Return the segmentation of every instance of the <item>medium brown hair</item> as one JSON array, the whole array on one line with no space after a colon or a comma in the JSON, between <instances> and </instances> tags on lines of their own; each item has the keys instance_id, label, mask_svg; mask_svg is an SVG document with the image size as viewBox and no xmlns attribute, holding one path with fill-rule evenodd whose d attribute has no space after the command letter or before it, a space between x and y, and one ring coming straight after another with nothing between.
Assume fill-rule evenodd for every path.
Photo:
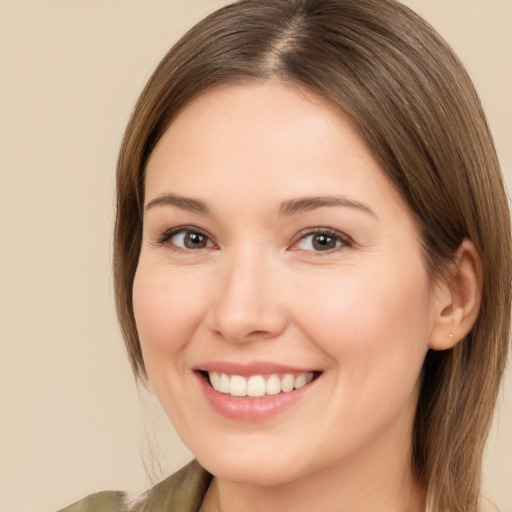
<instances>
[{"instance_id":1,"label":"medium brown hair","mask_svg":"<svg viewBox=\"0 0 512 512\"><path fill-rule=\"evenodd\" d=\"M494 146L478 97L464 68L449 47L427 23L409 9L393 0L242 0L218 10L191 29L164 57L142 92L126 130L119 157L117 172L117 212L114 248L114 271L117 311L135 375L145 381L146 375L133 312L132 289L142 238L145 163L154 147L173 119L192 100L209 89L226 83L274 80L307 89L336 105L356 121L375 157L408 204L420 230L427 268L433 280L443 275L463 239L472 240L482 260L484 281L480 314L471 332L451 350L427 353L413 436L413 467L418 478L428 489L427 501L432 511L475 512L479 509L482 455L507 357L511 299L512 255L508 205Z\"/></svg>"}]
</instances>

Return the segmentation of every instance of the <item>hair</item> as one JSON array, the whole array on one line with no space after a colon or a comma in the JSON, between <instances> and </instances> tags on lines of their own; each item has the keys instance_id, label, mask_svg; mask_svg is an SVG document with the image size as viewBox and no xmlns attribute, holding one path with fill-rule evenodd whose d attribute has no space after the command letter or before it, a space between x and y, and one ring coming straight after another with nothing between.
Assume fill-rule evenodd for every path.
<instances>
[{"instance_id":1,"label":"hair","mask_svg":"<svg viewBox=\"0 0 512 512\"><path fill-rule=\"evenodd\" d=\"M473 241L483 265L483 287L479 317L469 334L451 350L427 352L412 441L412 466L419 482L427 488L427 502L432 511L476 512L480 505L482 457L507 357L510 322L512 254L508 203L493 142L480 102L468 74L451 49L425 21L408 8L393 0L242 0L219 9L192 28L163 58L142 92L127 127L118 160L117 175L117 211L114 246L114 275L117 311L135 376L145 382L146 376L132 305L132 287L141 245L143 216L145 164L155 145L180 111L199 95L222 84L259 82L271 80L301 88L330 101L356 122L375 158L407 203L421 234L426 267L432 280L447 275L447 269L463 239Z\"/></svg>"}]
</instances>

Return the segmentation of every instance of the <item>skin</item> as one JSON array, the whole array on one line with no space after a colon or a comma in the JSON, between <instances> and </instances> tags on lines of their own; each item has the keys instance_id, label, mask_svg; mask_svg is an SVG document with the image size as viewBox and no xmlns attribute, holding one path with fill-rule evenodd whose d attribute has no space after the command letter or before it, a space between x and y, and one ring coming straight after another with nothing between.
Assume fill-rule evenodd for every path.
<instances>
[{"instance_id":1,"label":"skin","mask_svg":"<svg viewBox=\"0 0 512 512\"><path fill-rule=\"evenodd\" d=\"M418 231L406 205L374 159L352 121L323 100L275 82L230 85L211 90L189 104L162 136L147 164L143 242L133 290L135 315L149 381L179 434L203 466L215 476L202 510L243 511L315 510L324 511L424 511L424 492L412 477L410 444L412 425L418 397L422 363L429 347L436 343L454 344L460 333L454 328L450 289L432 286L423 260ZM241 421L222 416L207 401L194 369L209 361L280 363L321 372L296 404L264 421ZM345 204L322 206L280 214L282 203L313 196L342 198ZM182 226L204 234L205 247L186 248L180 233L163 240L170 229ZM209 212L198 212L160 199L167 194L200 200ZM333 249L319 251L309 230L335 230ZM474 275L474 261L463 251L468 275Z\"/></svg>"}]
</instances>

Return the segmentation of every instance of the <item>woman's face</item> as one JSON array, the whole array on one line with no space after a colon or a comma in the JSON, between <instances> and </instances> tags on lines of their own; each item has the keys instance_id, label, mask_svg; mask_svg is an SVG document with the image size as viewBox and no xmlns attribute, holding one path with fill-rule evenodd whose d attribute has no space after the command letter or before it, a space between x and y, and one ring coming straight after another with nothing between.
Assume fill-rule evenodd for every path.
<instances>
[{"instance_id":1,"label":"woman's face","mask_svg":"<svg viewBox=\"0 0 512 512\"><path fill-rule=\"evenodd\" d=\"M154 149L147 165L143 241L134 284L134 310L146 368L152 386L180 436L203 465L214 474L228 480L275 485L334 468L352 470L370 453L373 466L383 469L408 459L421 370L433 328L432 298L418 232L406 205L380 168L350 120L320 98L308 96L276 82L256 85L231 85L209 91L191 103L170 126Z\"/></svg>"}]
</instances>

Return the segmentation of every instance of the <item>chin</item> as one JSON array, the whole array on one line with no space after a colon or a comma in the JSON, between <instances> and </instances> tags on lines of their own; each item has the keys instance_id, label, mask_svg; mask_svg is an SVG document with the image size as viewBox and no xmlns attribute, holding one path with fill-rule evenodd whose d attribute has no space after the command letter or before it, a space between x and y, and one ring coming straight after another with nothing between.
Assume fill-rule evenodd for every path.
<instances>
[{"instance_id":1,"label":"chin","mask_svg":"<svg viewBox=\"0 0 512 512\"><path fill-rule=\"evenodd\" d=\"M201 465L214 476L228 481L255 486L274 486L284 484L301 477L302 470L296 461L292 460L280 449L273 447L262 448L258 441L247 443L241 450L237 447L227 448L219 443L213 449L211 444L203 449L193 452ZM301 453L299 449L294 453Z\"/></svg>"},{"instance_id":2,"label":"chin","mask_svg":"<svg viewBox=\"0 0 512 512\"><path fill-rule=\"evenodd\" d=\"M228 481L253 486L262 486L266 487L283 485L299 477L291 472L285 465L277 464L268 465L256 464L251 461L241 459L237 460L231 460L208 461L198 460L204 468L216 477Z\"/></svg>"}]
</instances>

